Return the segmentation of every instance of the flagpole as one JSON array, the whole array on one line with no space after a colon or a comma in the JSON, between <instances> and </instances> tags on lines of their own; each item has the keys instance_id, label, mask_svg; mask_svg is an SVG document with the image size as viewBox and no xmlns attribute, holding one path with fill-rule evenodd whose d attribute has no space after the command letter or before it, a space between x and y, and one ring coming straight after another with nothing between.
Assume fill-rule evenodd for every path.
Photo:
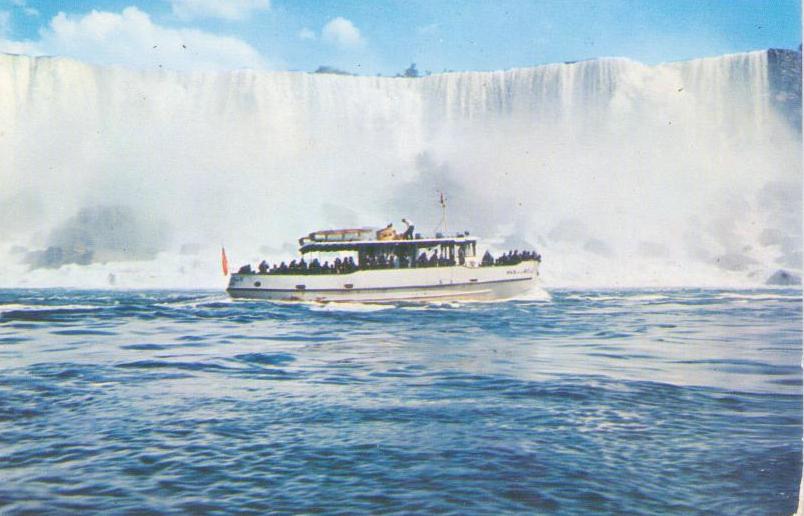
<instances>
[{"instance_id":1,"label":"flagpole","mask_svg":"<svg viewBox=\"0 0 804 516\"><path fill-rule=\"evenodd\" d=\"M440 225L444 234L446 235L448 231L447 226L446 199L446 198L443 192L439 192L440 196L440 202L442 213L441 223Z\"/></svg>"}]
</instances>

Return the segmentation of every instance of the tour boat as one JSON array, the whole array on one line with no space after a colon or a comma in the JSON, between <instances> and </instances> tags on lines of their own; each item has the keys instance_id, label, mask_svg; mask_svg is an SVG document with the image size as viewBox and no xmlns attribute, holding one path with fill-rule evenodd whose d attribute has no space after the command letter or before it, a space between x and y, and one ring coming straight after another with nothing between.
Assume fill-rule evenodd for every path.
<instances>
[{"instance_id":1,"label":"tour boat","mask_svg":"<svg viewBox=\"0 0 804 516\"><path fill-rule=\"evenodd\" d=\"M426 302L461 300L482 301L512 298L525 294L535 286L538 280L541 257L535 252L509 252L495 259L487 251L481 259L477 254L478 240L466 232L449 236L439 233L430 238L412 232L412 224L404 234L397 234L390 226L378 231L368 228L317 231L299 239L299 260L270 267L264 262L253 272L249 264L231 275L227 290L231 297L285 301L390 303L397 302Z\"/></svg>"}]
</instances>

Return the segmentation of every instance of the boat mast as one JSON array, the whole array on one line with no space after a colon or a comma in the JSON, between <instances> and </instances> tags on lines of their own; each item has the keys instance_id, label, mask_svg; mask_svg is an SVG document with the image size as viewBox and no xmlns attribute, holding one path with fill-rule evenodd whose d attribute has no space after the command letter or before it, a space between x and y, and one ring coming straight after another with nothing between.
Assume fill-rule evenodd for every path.
<instances>
[{"instance_id":1,"label":"boat mast","mask_svg":"<svg viewBox=\"0 0 804 516\"><path fill-rule=\"evenodd\" d=\"M437 229L442 228L443 234L447 235L447 225L446 198L443 192L439 191L440 197L440 201L439 199L442 214L440 222Z\"/></svg>"}]
</instances>

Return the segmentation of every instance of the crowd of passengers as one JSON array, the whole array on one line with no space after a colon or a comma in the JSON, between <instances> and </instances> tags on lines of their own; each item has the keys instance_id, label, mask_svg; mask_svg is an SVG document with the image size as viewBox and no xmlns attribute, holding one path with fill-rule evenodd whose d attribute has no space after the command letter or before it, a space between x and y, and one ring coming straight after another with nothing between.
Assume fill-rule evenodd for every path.
<instances>
[{"instance_id":1,"label":"crowd of passengers","mask_svg":"<svg viewBox=\"0 0 804 516\"><path fill-rule=\"evenodd\" d=\"M504 265L515 265L525 261L531 260L541 262L541 255L534 251L523 251L513 250L500 256L495 259L487 250L481 261L481 266Z\"/></svg>"},{"instance_id":2,"label":"crowd of passengers","mask_svg":"<svg viewBox=\"0 0 804 516\"><path fill-rule=\"evenodd\" d=\"M318 259L314 259L308 263L302 258L298 260L292 260L288 265L284 262L271 266L264 260L257 266L257 271L253 270L250 264L244 265L238 270L239 274L341 274L362 270L419 267L455 266L457 260L445 257L439 257L435 250L429 257L423 251L413 263L407 257L366 255L359 266L351 256L343 259L336 258L331 265L329 261L321 263ZM514 250L495 258L487 250L481 261L481 266L508 265L515 265L528 260L541 261L541 256L535 252ZM463 256L459 256L459 263L463 264L464 260Z\"/></svg>"},{"instance_id":3,"label":"crowd of passengers","mask_svg":"<svg viewBox=\"0 0 804 516\"><path fill-rule=\"evenodd\" d=\"M250 264L245 265L238 270L238 274L336 274L347 273L355 271L359 268L351 256L344 259L336 258L332 264L328 261L322 263L317 259L313 259L309 264L302 258L299 260L292 260L288 265L284 262L270 266L264 259L258 266L257 271L253 271Z\"/></svg>"}]
</instances>

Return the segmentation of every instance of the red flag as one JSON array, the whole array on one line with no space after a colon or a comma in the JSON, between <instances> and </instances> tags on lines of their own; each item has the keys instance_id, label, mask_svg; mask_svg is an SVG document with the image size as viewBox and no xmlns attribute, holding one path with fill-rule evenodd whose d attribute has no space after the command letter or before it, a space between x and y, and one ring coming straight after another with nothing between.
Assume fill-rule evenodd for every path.
<instances>
[{"instance_id":1,"label":"red flag","mask_svg":"<svg viewBox=\"0 0 804 516\"><path fill-rule=\"evenodd\" d=\"M228 260L225 251L225 250L222 246L222 252L221 256L222 264L222 268L224 276L228 276L229 272L228 265Z\"/></svg>"}]
</instances>

